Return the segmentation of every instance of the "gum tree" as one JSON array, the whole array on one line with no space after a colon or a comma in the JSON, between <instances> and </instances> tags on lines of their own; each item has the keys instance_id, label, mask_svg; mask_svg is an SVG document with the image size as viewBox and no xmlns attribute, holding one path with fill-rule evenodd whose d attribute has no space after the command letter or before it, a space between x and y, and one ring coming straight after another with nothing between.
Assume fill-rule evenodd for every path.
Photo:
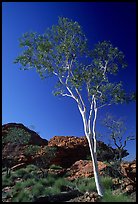
<instances>
[{"instance_id":1,"label":"gum tree","mask_svg":"<svg viewBox=\"0 0 138 204\"><path fill-rule=\"evenodd\" d=\"M25 33L20 40L20 47L24 48L22 54L16 58L15 63L19 63L23 66L19 69L28 70L34 67L42 79L49 77L55 77L56 85L55 95L72 98L76 103L83 120L84 132L88 141L92 159L95 179L98 195L103 196L103 192L98 171L96 148L96 135L95 131L96 125L97 113L102 107L117 103L128 101L133 98L133 97L127 95L123 89L121 82L116 83L110 81L110 75L116 75L120 67L126 67L126 63L124 61L124 55L118 48L113 46L110 41L106 41L98 42L93 49L89 49L86 37L80 25L75 20L75 22L67 18L60 17L57 25L54 25L43 34L31 33Z\"/></svg>"},{"instance_id":2,"label":"gum tree","mask_svg":"<svg viewBox=\"0 0 138 204\"><path fill-rule=\"evenodd\" d=\"M103 125L109 130L110 137L111 141L117 149L118 153L117 160L118 158L119 164L120 165L122 161L123 153L125 152L125 148L129 140L130 141L135 140L135 138L134 134L133 134L126 136L126 128L125 121L121 118L117 118L114 116L110 114L107 114L103 121Z\"/></svg>"}]
</instances>

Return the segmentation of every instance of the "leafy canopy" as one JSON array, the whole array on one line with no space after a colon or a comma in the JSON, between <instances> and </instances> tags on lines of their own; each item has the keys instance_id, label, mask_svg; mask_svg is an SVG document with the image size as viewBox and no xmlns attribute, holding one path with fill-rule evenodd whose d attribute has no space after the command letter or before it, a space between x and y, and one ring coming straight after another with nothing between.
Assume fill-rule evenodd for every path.
<instances>
[{"instance_id":1,"label":"leafy canopy","mask_svg":"<svg viewBox=\"0 0 138 204\"><path fill-rule=\"evenodd\" d=\"M24 48L22 54L16 58L15 63L19 63L22 65L21 69L28 70L32 68L36 69L42 79L46 77L56 76L58 80L57 81L55 95L70 96L69 93L73 93L74 97L77 99L79 98L78 94L85 89L88 99L91 104L92 96L94 95L98 102L99 107L105 104L119 103L128 102L135 98L135 94L126 94L122 86L122 82L114 83L110 81L110 75L116 75L120 68L124 68L127 66L123 52L116 47L114 47L110 41L105 41L99 42L95 45L93 49L89 49L87 39L81 27L78 22L63 17L59 17L58 24L48 28L44 34L37 34L36 32L26 33L19 39L20 47Z\"/></svg>"}]
</instances>

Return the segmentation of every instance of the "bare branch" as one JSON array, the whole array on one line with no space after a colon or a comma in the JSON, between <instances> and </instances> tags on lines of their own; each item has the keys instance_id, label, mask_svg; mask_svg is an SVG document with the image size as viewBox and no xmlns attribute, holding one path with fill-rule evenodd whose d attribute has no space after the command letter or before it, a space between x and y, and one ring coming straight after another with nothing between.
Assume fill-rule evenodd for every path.
<instances>
[{"instance_id":1,"label":"bare branch","mask_svg":"<svg viewBox=\"0 0 138 204\"><path fill-rule=\"evenodd\" d=\"M104 104L96 108L99 109L105 106L109 106L113 104L108 103L110 104Z\"/></svg>"},{"instance_id":2,"label":"bare branch","mask_svg":"<svg viewBox=\"0 0 138 204\"><path fill-rule=\"evenodd\" d=\"M131 140L135 140L135 136L127 136L126 140L124 142L123 149L126 145L127 141Z\"/></svg>"},{"instance_id":3,"label":"bare branch","mask_svg":"<svg viewBox=\"0 0 138 204\"><path fill-rule=\"evenodd\" d=\"M72 95L61 93L62 96L65 96L73 98Z\"/></svg>"}]
</instances>

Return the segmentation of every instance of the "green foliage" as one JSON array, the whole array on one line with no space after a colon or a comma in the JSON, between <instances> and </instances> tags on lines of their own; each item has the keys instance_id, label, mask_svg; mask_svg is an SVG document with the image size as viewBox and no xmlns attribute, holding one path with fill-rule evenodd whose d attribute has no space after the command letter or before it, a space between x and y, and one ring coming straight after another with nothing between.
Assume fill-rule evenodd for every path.
<instances>
[{"instance_id":1,"label":"green foliage","mask_svg":"<svg viewBox=\"0 0 138 204\"><path fill-rule=\"evenodd\" d=\"M28 173L34 171L38 170L38 167L37 166L33 164L30 164L26 166L26 170Z\"/></svg>"},{"instance_id":2,"label":"green foliage","mask_svg":"<svg viewBox=\"0 0 138 204\"><path fill-rule=\"evenodd\" d=\"M10 179L12 178L8 177L6 176L8 175L2 175L2 186L3 188L7 186L11 186L14 185L14 181Z\"/></svg>"},{"instance_id":3,"label":"green foliage","mask_svg":"<svg viewBox=\"0 0 138 204\"><path fill-rule=\"evenodd\" d=\"M111 177L101 177L101 181L104 187L104 189L111 189L113 185L113 182Z\"/></svg>"},{"instance_id":4,"label":"green foliage","mask_svg":"<svg viewBox=\"0 0 138 204\"><path fill-rule=\"evenodd\" d=\"M16 192L16 190L13 194L14 196L12 198L12 202L31 202L32 201L32 197L29 192L29 191L25 189L21 189L23 190Z\"/></svg>"},{"instance_id":5,"label":"green foliage","mask_svg":"<svg viewBox=\"0 0 138 204\"><path fill-rule=\"evenodd\" d=\"M32 195L34 196L38 196L43 195L44 191L44 186L39 182L38 182L34 184L32 190Z\"/></svg>"},{"instance_id":6,"label":"green foliage","mask_svg":"<svg viewBox=\"0 0 138 204\"><path fill-rule=\"evenodd\" d=\"M62 169L62 167L58 165L53 164L48 168L50 169L54 169L57 170L55 169L59 170L57 169Z\"/></svg>"},{"instance_id":7,"label":"green foliage","mask_svg":"<svg viewBox=\"0 0 138 204\"><path fill-rule=\"evenodd\" d=\"M27 146L24 152L25 155L28 156L33 156L42 148L40 146L36 145L30 145L28 146Z\"/></svg>"},{"instance_id":8,"label":"green foliage","mask_svg":"<svg viewBox=\"0 0 138 204\"><path fill-rule=\"evenodd\" d=\"M95 45L93 49L89 49L88 46L87 39L81 27L78 22L63 17L59 17L57 25L53 25L52 27L47 29L45 33L42 35L35 33L25 33L20 40L20 47L25 48L22 54L16 58L15 63L20 63L23 67L20 69L28 70L32 68L36 68L36 70L39 74L42 79L46 77L56 75L58 80L57 79L56 89L54 92L55 96L60 95L64 96L66 92L68 87L73 93L77 88L80 92L84 87L88 94L88 98L92 97L93 93L98 101L98 105L100 106L106 103L110 104L115 103L121 103L130 101L135 100L135 93L126 94L122 86L122 82L112 83L110 81L110 75L116 75L119 71L120 68L124 68L127 66L123 52L117 47L112 45L111 41L105 41L99 42ZM78 93L78 92L74 94L78 97Z\"/></svg>"},{"instance_id":9,"label":"green foliage","mask_svg":"<svg viewBox=\"0 0 138 204\"><path fill-rule=\"evenodd\" d=\"M55 181L55 182L54 186L60 189L61 190L63 186L65 186L69 184L69 183L66 179L62 178L57 178Z\"/></svg>"},{"instance_id":10,"label":"green foliage","mask_svg":"<svg viewBox=\"0 0 138 204\"><path fill-rule=\"evenodd\" d=\"M112 190L111 189L107 189L109 190L106 190L102 199L102 202L132 202L132 201L129 197L124 194L119 194L121 193L117 194L114 195Z\"/></svg>"},{"instance_id":11,"label":"green foliage","mask_svg":"<svg viewBox=\"0 0 138 204\"><path fill-rule=\"evenodd\" d=\"M14 127L15 128L9 128L8 133L2 138L2 142L3 144L7 143L22 144L27 144L29 141L31 137L31 135L23 129L18 128Z\"/></svg>"},{"instance_id":12,"label":"green foliage","mask_svg":"<svg viewBox=\"0 0 138 204\"><path fill-rule=\"evenodd\" d=\"M74 182L76 186L81 192L92 191L96 191L96 187L95 183L94 178L80 178L78 179Z\"/></svg>"},{"instance_id":13,"label":"green foliage","mask_svg":"<svg viewBox=\"0 0 138 204\"><path fill-rule=\"evenodd\" d=\"M16 172L19 178L21 178L25 175L26 175L27 172L25 168L22 168L16 171Z\"/></svg>"},{"instance_id":14,"label":"green foliage","mask_svg":"<svg viewBox=\"0 0 138 204\"><path fill-rule=\"evenodd\" d=\"M45 146L43 149L43 154L40 154L42 155L36 158L34 163L35 163L36 166L40 169L44 169L48 168L49 165L52 159L55 157L57 149L55 148L57 147L53 147Z\"/></svg>"}]
</instances>

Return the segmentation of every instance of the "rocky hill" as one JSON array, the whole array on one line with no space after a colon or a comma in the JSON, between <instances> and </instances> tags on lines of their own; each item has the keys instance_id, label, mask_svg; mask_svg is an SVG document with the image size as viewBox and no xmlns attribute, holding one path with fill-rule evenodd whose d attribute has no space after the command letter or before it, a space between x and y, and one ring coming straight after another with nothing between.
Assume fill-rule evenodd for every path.
<instances>
[{"instance_id":1,"label":"rocky hill","mask_svg":"<svg viewBox=\"0 0 138 204\"><path fill-rule=\"evenodd\" d=\"M3 141L5 136L6 138L6 135L11 131L9 130L14 129L19 130L17 129L23 130L28 133L29 133L30 137L30 138L27 144L38 145L39 145L43 146L48 144L48 141L46 139L42 139L35 131L31 130L22 124L20 123L10 123L2 125L2 137Z\"/></svg>"},{"instance_id":2,"label":"rocky hill","mask_svg":"<svg viewBox=\"0 0 138 204\"><path fill-rule=\"evenodd\" d=\"M36 146L40 146L41 148L41 152L43 152L43 148L46 146L51 147L56 147L57 151L56 150L56 155L52 161L51 160L52 164L54 164L59 165L65 168L67 168L71 166L75 162L81 159L86 159L90 157L90 153L87 140L86 137L64 136L56 136L52 137L48 142L46 139L42 139L35 131L31 130L22 124L13 123L9 123L2 126L2 134L3 148L2 152L3 160L4 162L8 155L13 155L12 159L15 160L14 164L25 163L32 163L36 155L35 155L28 157L25 154L25 148L31 145ZM114 149L108 146L103 142L98 140L97 145L97 155L98 161L108 161L113 160L115 156L117 153L116 149ZM123 157L128 155L128 153L125 149L123 156ZM25 138L25 140L22 139Z\"/></svg>"},{"instance_id":3,"label":"rocky hill","mask_svg":"<svg viewBox=\"0 0 138 204\"><path fill-rule=\"evenodd\" d=\"M88 143L86 137L64 136L54 136L48 141L42 138L35 132L26 127L22 124L12 123L2 125L2 168L2 191L2 198L3 202L10 202L15 199L17 202L22 201L27 197L28 201L33 194L33 202L56 202L55 199L58 201L75 202L98 202L98 197L97 193L86 190L86 192L79 195L80 191L77 186L77 190L71 187L74 181L81 189L81 180L87 189L89 180L94 176L94 172L89 150ZM136 160L129 162L122 162L120 166L119 175L118 177L117 174L118 170L112 165L117 150L110 147L101 141L97 142L98 169L100 176L107 179L107 185L111 178L112 180L111 186L114 195L125 194L132 197L135 203L136 185ZM45 189L45 181L51 190L51 181L55 182L56 188L61 184L60 194L48 195L45 191L44 195L41 191ZM44 153L47 148L56 150L53 158L49 157L51 152ZM32 151L29 157L26 153L26 148L32 147L34 150L38 148L38 151ZM25 186L19 191L17 187L18 183ZM28 194L23 194L22 196L18 195L20 192L24 192L24 188ZM34 197L34 185L38 186ZM125 150L122 155L125 156L129 153ZM60 180L66 178L62 184ZM48 178L54 178L53 181L50 179ZM45 165L48 161L49 165ZM39 186L41 190L38 192ZM43 162L43 157L46 159ZM71 186L67 185L70 183ZM91 185L92 180L90 182ZM32 164L34 165L27 165Z\"/></svg>"}]
</instances>

